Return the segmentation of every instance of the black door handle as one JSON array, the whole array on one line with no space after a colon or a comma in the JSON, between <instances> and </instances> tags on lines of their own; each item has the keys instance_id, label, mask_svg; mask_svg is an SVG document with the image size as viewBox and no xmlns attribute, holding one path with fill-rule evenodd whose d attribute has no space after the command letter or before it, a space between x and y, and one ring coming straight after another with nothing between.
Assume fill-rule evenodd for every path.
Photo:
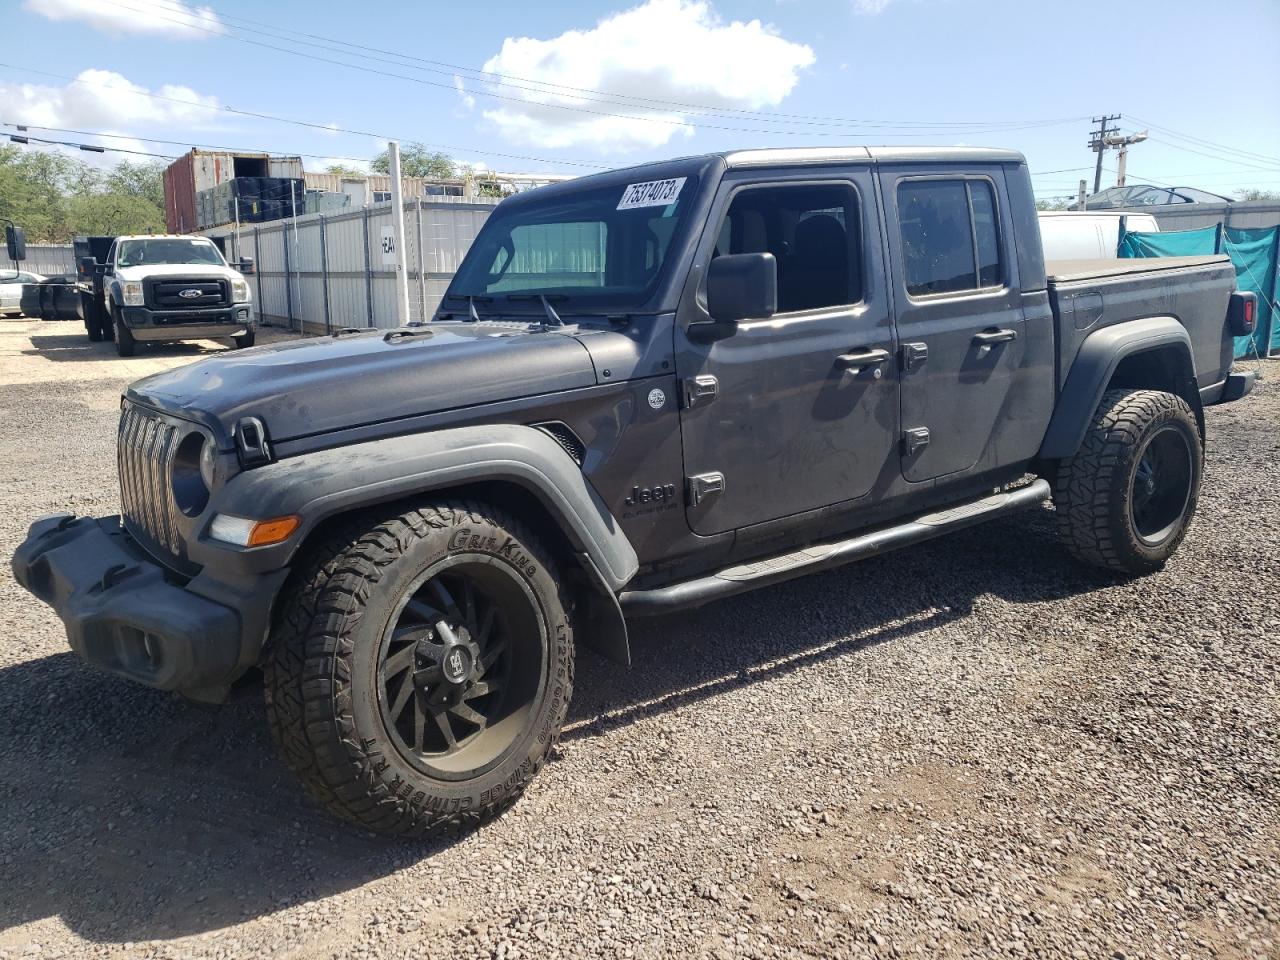
<instances>
[{"instance_id":1,"label":"black door handle","mask_svg":"<svg viewBox=\"0 0 1280 960\"><path fill-rule=\"evenodd\" d=\"M856 374L866 367L878 366L889 360L891 355L888 350L876 348L862 350L839 355L835 359L835 365L837 369L847 370Z\"/></svg>"},{"instance_id":2,"label":"black door handle","mask_svg":"<svg viewBox=\"0 0 1280 960\"><path fill-rule=\"evenodd\" d=\"M1017 337L1017 331L1013 329L988 329L973 336L973 343L983 346L990 346L999 343L1014 341Z\"/></svg>"}]
</instances>

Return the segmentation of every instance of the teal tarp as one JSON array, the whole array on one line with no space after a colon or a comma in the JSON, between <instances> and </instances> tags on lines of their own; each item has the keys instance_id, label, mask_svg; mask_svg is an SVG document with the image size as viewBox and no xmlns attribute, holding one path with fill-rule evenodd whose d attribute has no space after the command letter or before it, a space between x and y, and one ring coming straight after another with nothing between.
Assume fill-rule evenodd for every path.
<instances>
[{"instance_id":1,"label":"teal tarp","mask_svg":"<svg viewBox=\"0 0 1280 960\"><path fill-rule=\"evenodd\" d=\"M1224 230L1224 251L1230 255L1237 272L1237 285L1240 290L1256 292L1258 299L1258 320L1254 338L1258 355L1263 356L1280 351L1280 327L1272 307L1277 295L1276 283L1277 273L1277 244L1280 239L1280 228L1250 229L1238 229L1229 227ZM1236 353L1240 357L1242 345L1248 350L1249 338L1237 338Z\"/></svg>"},{"instance_id":2,"label":"teal tarp","mask_svg":"<svg viewBox=\"0 0 1280 960\"><path fill-rule=\"evenodd\" d=\"M1250 229L1210 227L1193 230L1150 233L1125 231L1120 238L1118 256L1122 258L1199 255L1225 253L1229 255L1236 269L1238 289L1258 294L1258 321L1253 337L1236 337L1235 354L1236 358L1280 352L1280 318L1273 316L1272 304L1280 294L1277 260L1280 255L1280 228Z\"/></svg>"},{"instance_id":3,"label":"teal tarp","mask_svg":"<svg viewBox=\"0 0 1280 960\"><path fill-rule=\"evenodd\" d=\"M1210 255L1218 253L1218 227L1209 227L1201 229L1165 232L1124 232L1119 243L1119 257L1124 258Z\"/></svg>"}]
</instances>

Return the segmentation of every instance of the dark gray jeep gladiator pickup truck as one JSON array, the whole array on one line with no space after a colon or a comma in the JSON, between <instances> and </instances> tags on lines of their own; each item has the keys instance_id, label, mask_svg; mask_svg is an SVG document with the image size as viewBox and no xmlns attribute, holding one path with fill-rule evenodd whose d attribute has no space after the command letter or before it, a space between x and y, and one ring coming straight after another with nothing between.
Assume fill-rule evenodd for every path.
<instances>
[{"instance_id":1,"label":"dark gray jeep gladiator pickup truck","mask_svg":"<svg viewBox=\"0 0 1280 960\"><path fill-rule=\"evenodd\" d=\"M268 717L285 758L311 793L332 811L374 830L404 837L481 822L505 808L525 788L556 743L573 688L575 642L628 663L627 617L674 611L907 545L1052 499L1065 546L1085 561L1127 576L1157 570L1177 549L1195 509L1203 462L1204 406L1243 397L1253 376L1232 372L1232 336L1248 333L1255 307L1224 257L1044 264L1028 168L1019 153L986 149L845 148L732 152L651 164L547 186L503 201L480 231L431 322L388 331L352 331L221 355L133 383L123 399L117 444L122 516L39 519L13 560L17 579L63 618L72 647L87 663L147 685L216 701L251 668L262 668Z\"/></svg>"}]
</instances>

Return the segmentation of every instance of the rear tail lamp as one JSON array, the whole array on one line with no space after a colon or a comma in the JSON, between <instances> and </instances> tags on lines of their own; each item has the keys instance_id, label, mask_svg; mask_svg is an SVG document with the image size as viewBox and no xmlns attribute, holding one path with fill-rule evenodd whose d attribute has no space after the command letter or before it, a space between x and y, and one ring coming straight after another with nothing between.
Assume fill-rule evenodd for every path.
<instances>
[{"instance_id":1,"label":"rear tail lamp","mask_svg":"<svg viewBox=\"0 0 1280 960\"><path fill-rule=\"evenodd\" d=\"M1231 295L1228 307L1227 318L1230 331L1233 336L1251 336L1256 327L1257 315L1257 297L1255 293L1237 291Z\"/></svg>"}]
</instances>

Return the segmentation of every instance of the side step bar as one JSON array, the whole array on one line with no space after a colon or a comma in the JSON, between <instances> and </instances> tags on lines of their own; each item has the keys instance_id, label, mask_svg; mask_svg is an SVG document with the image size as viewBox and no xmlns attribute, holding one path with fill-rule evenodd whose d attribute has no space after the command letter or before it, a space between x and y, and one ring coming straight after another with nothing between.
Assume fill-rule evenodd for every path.
<instances>
[{"instance_id":1,"label":"side step bar","mask_svg":"<svg viewBox=\"0 0 1280 960\"><path fill-rule=\"evenodd\" d=\"M1037 479L1029 485L936 512L927 513L901 523L832 543L814 545L790 553L733 566L704 577L652 589L624 591L618 598L623 611L628 616L654 615L696 606L753 589L881 554L901 547L920 542L1043 502L1051 497L1051 487L1045 479Z\"/></svg>"}]
</instances>

